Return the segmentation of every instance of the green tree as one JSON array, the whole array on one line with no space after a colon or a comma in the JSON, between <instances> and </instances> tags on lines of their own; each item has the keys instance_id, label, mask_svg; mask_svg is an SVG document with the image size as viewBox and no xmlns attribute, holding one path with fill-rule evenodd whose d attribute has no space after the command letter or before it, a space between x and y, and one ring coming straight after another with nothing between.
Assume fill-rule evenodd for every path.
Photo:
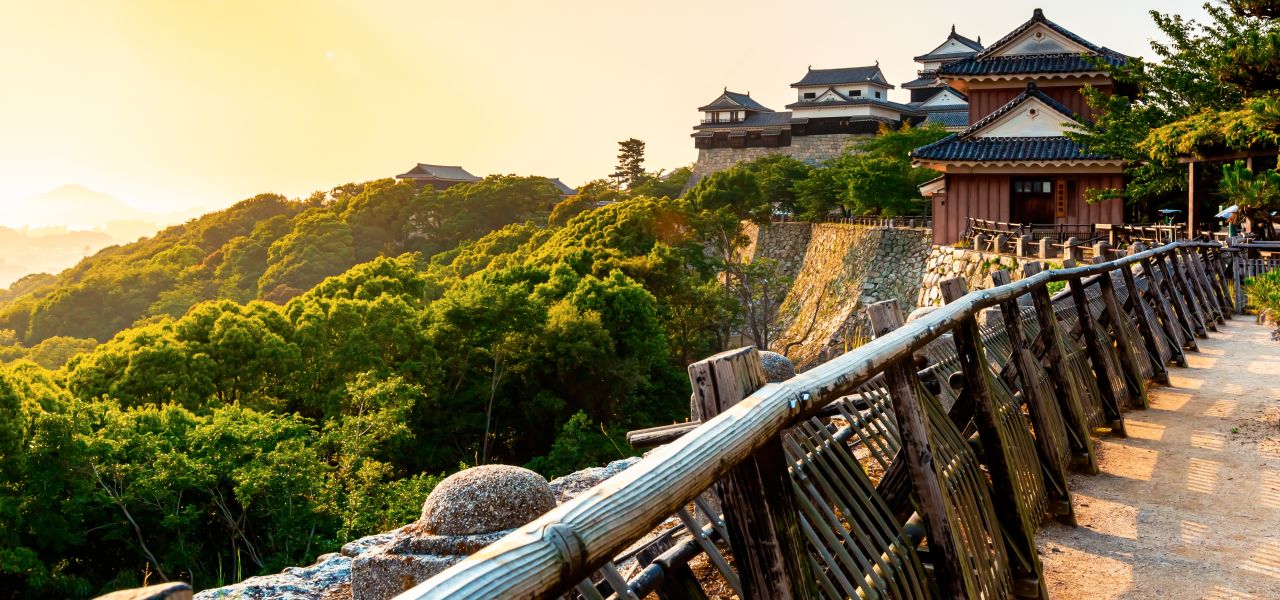
<instances>
[{"instance_id":1,"label":"green tree","mask_svg":"<svg viewBox=\"0 0 1280 600\"><path fill-rule=\"evenodd\" d=\"M1104 66L1123 90L1135 90L1131 98L1126 94L1106 95L1101 90L1086 88L1085 95L1097 114L1096 121L1068 134L1093 150L1129 161L1125 190L1090 190L1092 199L1122 196L1140 208L1152 209L1167 195L1186 189L1186 166L1176 162L1182 156L1275 146L1280 139L1280 109L1276 96L1276 75L1280 70L1280 33L1269 1L1241 1L1204 5L1211 19L1207 24L1152 10L1151 17L1170 42L1151 41L1156 63L1134 58L1120 67Z\"/></svg>"},{"instance_id":2,"label":"green tree","mask_svg":"<svg viewBox=\"0 0 1280 600\"><path fill-rule=\"evenodd\" d=\"M614 172L611 176L619 185L629 189L639 185L648 180L650 176L644 169L645 151L645 142L635 138L629 138L619 142L619 153L617 157L618 162Z\"/></svg>"},{"instance_id":3,"label":"green tree","mask_svg":"<svg viewBox=\"0 0 1280 600\"><path fill-rule=\"evenodd\" d=\"M265 298L272 293L271 300L279 302L290 298L310 288L328 276L343 271L356 263L354 239L350 226L328 211L313 210L299 217L290 233L273 243L268 250L268 266L258 283L259 297Z\"/></svg>"},{"instance_id":4,"label":"green tree","mask_svg":"<svg viewBox=\"0 0 1280 600\"><path fill-rule=\"evenodd\" d=\"M673 198L680 196L687 186L692 174L692 167L684 166L673 170L667 173L657 172L651 174L638 184L628 187L628 191L634 196L668 197Z\"/></svg>"}]
</instances>

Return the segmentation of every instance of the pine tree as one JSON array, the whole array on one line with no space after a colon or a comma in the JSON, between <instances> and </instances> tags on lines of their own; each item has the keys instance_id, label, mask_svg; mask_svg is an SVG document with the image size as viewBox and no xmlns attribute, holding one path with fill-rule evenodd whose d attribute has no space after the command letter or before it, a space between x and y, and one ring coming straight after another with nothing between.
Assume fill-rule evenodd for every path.
<instances>
[{"instance_id":1,"label":"pine tree","mask_svg":"<svg viewBox=\"0 0 1280 600\"><path fill-rule=\"evenodd\" d=\"M618 164L615 171L611 176L620 185L629 189L644 182L649 176L644 169L645 142L635 138L630 138L619 142Z\"/></svg>"},{"instance_id":2,"label":"pine tree","mask_svg":"<svg viewBox=\"0 0 1280 600\"><path fill-rule=\"evenodd\" d=\"M1098 90L1086 88L1085 94L1099 116L1096 122L1068 134L1092 150L1129 161L1128 180L1123 195L1129 202L1140 203L1186 189L1186 167L1177 162L1182 157L1280 146L1280 22L1280 3L1276 0L1229 0L1204 6L1211 20L1204 24L1178 16L1151 11L1152 19L1171 42L1151 42L1158 62L1149 63L1137 57L1118 67L1105 66L1122 90L1126 88L1139 91L1131 98L1119 94L1110 97ZM1091 190L1091 198L1120 195L1118 190Z\"/></svg>"}]
</instances>

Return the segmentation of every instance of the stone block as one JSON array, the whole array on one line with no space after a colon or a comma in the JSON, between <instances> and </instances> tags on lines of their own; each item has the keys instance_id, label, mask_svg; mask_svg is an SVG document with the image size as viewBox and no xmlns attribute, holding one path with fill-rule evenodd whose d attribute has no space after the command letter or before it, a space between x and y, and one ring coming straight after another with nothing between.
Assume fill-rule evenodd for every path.
<instances>
[{"instance_id":1,"label":"stone block","mask_svg":"<svg viewBox=\"0 0 1280 600\"><path fill-rule=\"evenodd\" d=\"M115 591L98 597L94 600L191 600L193 596L193 589L189 584L181 582L171 582L139 588Z\"/></svg>"}]
</instances>

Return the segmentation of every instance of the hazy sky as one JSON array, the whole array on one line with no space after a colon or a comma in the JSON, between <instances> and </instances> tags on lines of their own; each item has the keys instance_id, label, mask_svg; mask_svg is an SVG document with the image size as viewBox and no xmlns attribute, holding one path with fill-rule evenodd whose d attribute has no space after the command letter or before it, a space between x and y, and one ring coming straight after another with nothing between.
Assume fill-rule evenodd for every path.
<instances>
[{"instance_id":1,"label":"hazy sky","mask_svg":"<svg viewBox=\"0 0 1280 600\"><path fill-rule=\"evenodd\" d=\"M992 42L1042 8L1050 18L1098 44L1129 54L1149 54L1147 40L1158 34L1146 13L1153 0L1074 0L1070 2L893 1L703 2L696 0L385 1L291 0L0 0L0 199L24 197L68 183L80 183L142 207L169 212L197 207L216 208L266 190L297 197L342 183L398 174L417 162L463 165L477 175L508 172L557 176L574 185L611 172L618 140L635 136L648 142L649 168L680 166L697 157L689 135L697 107L713 99L726 84L778 110L794 98L790 86L808 67L838 67L880 63L891 83L915 78L914 57L940 44L953 22L962 34ZM1161 0L1160 10L1203 16L1197 0ZM899 88L890 98L904 102L908 94Z\"/></svg>"}]
</instances>

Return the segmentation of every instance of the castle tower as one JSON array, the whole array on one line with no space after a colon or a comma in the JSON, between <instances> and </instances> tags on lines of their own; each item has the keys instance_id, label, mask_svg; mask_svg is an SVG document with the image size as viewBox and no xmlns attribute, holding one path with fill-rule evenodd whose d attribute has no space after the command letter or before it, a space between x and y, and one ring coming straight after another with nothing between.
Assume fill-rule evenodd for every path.
<instances>
[{"instance_id":1,"label":"castle tower","mask_svg":"<svg viewBox=\"0 0 1280 600\"><path fill-rule=\"evenodd\" d=\"M1124 55L1090 42L1046 18L1038 8L1032 18L990 46L970 56L939 66L937 76L968 99L970 127L911 153L916 164L938 170L943 176L922 186L921 193L933 197L934 243L949 244L958 241L970 218L1021 224L1080 226L1123 222L1123 201L1116 197L1092 204L1085 201L1087 189L1123 189L1124 161L1085 149L1064 134L1093 115L1080 91L1086 85L1110 94L1116 85L1096 60L1119 66L1128 60Z\"/></svg>"}]
</instances>

